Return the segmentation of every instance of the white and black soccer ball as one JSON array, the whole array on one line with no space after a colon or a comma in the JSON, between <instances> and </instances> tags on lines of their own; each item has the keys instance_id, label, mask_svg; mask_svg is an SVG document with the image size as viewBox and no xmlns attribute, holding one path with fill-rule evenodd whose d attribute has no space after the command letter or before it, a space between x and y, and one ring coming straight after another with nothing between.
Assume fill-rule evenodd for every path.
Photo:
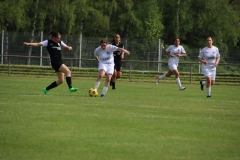
<instances>
[{"instance_id":1,"label":"white and black soccer ball","mask_svg":"<svg viewBox=\"0 0 240 160\"><path fill-rule=\"evenodd\" d=\"M97 97L98 96L98 92L96 88L90 88L89 91L89 96L92 97Z\"/></svg>"}]
</instances>

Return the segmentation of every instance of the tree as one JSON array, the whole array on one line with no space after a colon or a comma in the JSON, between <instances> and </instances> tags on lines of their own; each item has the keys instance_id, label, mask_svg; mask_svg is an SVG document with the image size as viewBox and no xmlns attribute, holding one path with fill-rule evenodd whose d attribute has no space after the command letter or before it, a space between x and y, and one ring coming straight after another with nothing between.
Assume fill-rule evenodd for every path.
<instances>
[{"instance_id":1,"label":"tree","mask_svg":"<svg viewBox=\"0 0 240 160\"><path fill-rule=\"evenodd\" d=\"M12 30L16 30L17 31L24 28L26 25L26 10L24 7L26 2L24 1L26 0L13 0L9 1L6 1L0 2L0 24L0 28L4 30L5 30L5 47L4 54L6 55L8 55L8 47L9 41L8 32ZM5 62L3 63L7 63L8 57L6 56L4 59Z\"/></svg>"}]
</instances>

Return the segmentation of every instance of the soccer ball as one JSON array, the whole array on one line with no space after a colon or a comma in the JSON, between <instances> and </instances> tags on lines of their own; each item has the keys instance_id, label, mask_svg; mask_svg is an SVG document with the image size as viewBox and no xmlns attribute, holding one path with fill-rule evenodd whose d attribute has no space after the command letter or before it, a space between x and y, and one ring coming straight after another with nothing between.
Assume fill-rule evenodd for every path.
<instances>
[{"instance_id":1,"label":"soccer ball","mask_svg":"<svg viewBox=\"0 0 240 160\"><path fill-rule=\"evenodd\" d=\"M89 91L89 96L91 97L95 97L99 94L98 93L96 88L90 88Z\"/></svg>"}]
</instances>

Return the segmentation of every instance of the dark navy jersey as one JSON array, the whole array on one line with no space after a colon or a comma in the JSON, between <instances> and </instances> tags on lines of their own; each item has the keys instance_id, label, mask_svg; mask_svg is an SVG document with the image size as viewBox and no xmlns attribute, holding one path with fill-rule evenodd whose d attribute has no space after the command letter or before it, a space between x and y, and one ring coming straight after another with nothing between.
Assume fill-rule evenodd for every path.
<instances>
[{"instance_id":1,"label":"dark navy jersey","mask_svg":"<svg viewBox=\"0 0 240 160\"><path fill-rule=\"evenodd\" d=\"M121 61L121 56L122 52L120 51L115 51L114 53L113 51L114 57L114 61L115 63ZM124 48L123 42L122 44L120 41L118 45L116 45L115 42L113 42L112 45L114 45L118 47L119 48Z\"/></svg>"},{"instance_id":2,"label":"dark navy jersey","mask_svg":"<svg viewBox=\"0 0 240 160\"><path fill-rule=\"evenodd\" d=\"M49 40L48 39L48 43L47 47L46 47L49 53L51 59L51 63L62 62L61 51L61 41L57 43L53 42L55 41Z\"/></svg>"}]
</instances>

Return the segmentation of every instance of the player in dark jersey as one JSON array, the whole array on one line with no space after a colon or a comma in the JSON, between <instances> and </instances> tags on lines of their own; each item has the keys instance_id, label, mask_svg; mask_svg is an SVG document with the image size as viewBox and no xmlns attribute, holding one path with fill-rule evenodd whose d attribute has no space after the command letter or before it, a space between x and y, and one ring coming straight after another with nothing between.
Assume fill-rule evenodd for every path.
<instances>
[{"instance_id":1,"label":"player in dark jersey","mask_svg":"<svg viewBox=\"0 0 240 160\"><path fill-rule=\"evenodd\" d=\"M122 71L121 60L125 59L124 58L124 53L120 51L115 51L114 53L113 51L114 57L114 62L115 64L114 69L114 73L111 80L110 84L112 87L112 89L116 89L115 84L116 86L116 80L122 76ZM115 34L114 41L113 39L112 45L114 45L120 48L124 48L124 47L123 43L120 42L121 38L119 34Z\"/></svg>"},{"instance_id":2,"label":"player in dark jersey","mask_svg":"<svg viewBox=\"0 0 240 160\"><path fill-rule=\"evenodd\" d=\"M47 34L52 36L52 39L50 40L46 40L42 42L33 43L29 43L25 42L22 44L25 46L41 46L46 47L49 53L51 61L51 64L53 68L56 72L58 79L58 80L51 83L50 85L43 89L44 94L47 95L49 90L54 88L63 83L64 81L64 73L66 76L66 81L68 85L70 93L75 92L79 89L77 88L73 88L72 85L71 72L65 64L64 65L62 60L61 53L61 49L62 47L65 48L70 51L72 48L71 46L67 46L65 43L60 40L61 38L61 36L59 32L57 32L53 31Z\"/></svg>"}]
</instances>

